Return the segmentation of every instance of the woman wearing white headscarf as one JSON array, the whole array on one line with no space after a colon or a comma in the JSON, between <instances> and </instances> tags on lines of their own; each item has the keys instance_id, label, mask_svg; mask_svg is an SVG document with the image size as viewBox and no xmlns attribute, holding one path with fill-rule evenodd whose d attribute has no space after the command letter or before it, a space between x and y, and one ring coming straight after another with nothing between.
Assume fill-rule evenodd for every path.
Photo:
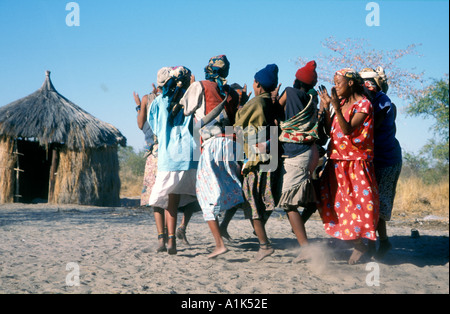
<instances>
[{"instance_id":1,"label":"woman wearing white headscarf","mask_svg":"<svg viewBox=\"0 0 450 314\"><path fill-rule=\"evenodd\" d=\"M386 228L386 221L390 221L395 195L397 183L401 172L402 164L402 154L401 147L396 137L396 108L389 98L386 94L388 90L388 83L383 68L379 67L376 69L365 68L359 73L364 80L365 86L370 94L375 116L374 133L374 163L376 179L379 187L380 207L380 216L377 230L380 242L379 248L375 256L376 258L380 259L393 247L389 241ZM371 249L375 250L375 242L371 242Z\"/></svg>"},{"instance_id":2,"label":"woman wearing white headscarf","mask_svg":"<svg viewBox=\"0 0 450 314\"><path fill-rule=\"evenodd\" d=\"M158 73L157 78L158 86L163 92L152 103L149 109L147 120L152 130L158 139L158 169L156 179L149 200L149 205L155 208L166 208L165 213L161 213L160 218L156 222L160 244L158 251L165 251L164 236L164 214L167 221L168 239L168 246L167 251L170 255L177 254L175 233L178 208L196 201L195 184L195 177L198 162L194 161L192 154L194 143L191 132L192 118L184 116L182 112L175 110L179 101L190 84L191 76L191 71L183 66L178 67L164 67Z\"/></svg>"}]
</instances>

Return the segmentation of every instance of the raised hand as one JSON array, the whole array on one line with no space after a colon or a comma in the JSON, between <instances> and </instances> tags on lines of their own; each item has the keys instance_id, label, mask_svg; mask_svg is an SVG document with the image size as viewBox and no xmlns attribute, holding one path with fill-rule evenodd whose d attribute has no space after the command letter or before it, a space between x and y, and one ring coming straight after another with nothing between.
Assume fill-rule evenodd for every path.
<instances>
[{"instance_id":1,"label":"raised hand","mask_svg":"<svg viewBox=\"0 0 450 314\"><path fill-rule=\"evenodd\" d=\"M282 84L280 83L275 90L271 92L271 96L273 101L274 101L278 100L279 96L279 91Z\"/></svg>"},{"instance_id":2,"label":"raised hand","mask_svg":"<svg viewBox=\"0 0 450 314\"><path fill-rule=\"evenodd\" d=\"M133 96L137 106L140 106L141 105L141 101L139 95L135 92L133 92Z\"/></svg>"},{"instance_id":3,"label":"raised hand","mask_svg":"<svg viewBox=\"0 0 450 314\"><path fill-rule=\"evenodd\" d=\"M339 108L340 110L340 101L336 90L334 86L332 89L332 91L331 102L336 112Z\"/></svg>"},{"instance_id":4,"label":"raised hand","mask_svg":"<svg viewBox=\"0 0 450 314\"><path fill-rule=\"evenodd\" d=\"M244 93L247 97L247 99L249 99L252 93L252 90L251 92L247 94L247 84L244 84L243 91L243 95Z\"/></svg>"},{"instance_id":5,"label":"raised hand","mask_svg":"<svg viewBox=\"0 0 450 314\"><path fill-rule=\"evenodd\" d=\"M329 111L329 107L331 102L331 98L328 93L326 87L322 85L319 86L319 91L318 93L321 101L320 102L320 107L327 111Z\"/></svg>"},{"instance_id":6,"label":"raised hand","mask_svg":"<svg viewBox=\"0 0 450 314\"><path fill-rule=\"evenodd\" d=\"M153 87L152 93L156 95L157 97L161 92L161 90L160 89L156 87L154 83L152 83L152 87Z\"/></svg>"},{"instance_id":7,"label":"raised hand","mask_svg":"<svg viewBox=\"0 0 450 314\"><path fill-rule=\"evenodd\" d=\"M244 86L242 90L242 93L240 97L240 104L243 105L249 100L252 93L251 91L248 95L247 92L247 84L244 84Z\"/></svg>"}]
</instances>

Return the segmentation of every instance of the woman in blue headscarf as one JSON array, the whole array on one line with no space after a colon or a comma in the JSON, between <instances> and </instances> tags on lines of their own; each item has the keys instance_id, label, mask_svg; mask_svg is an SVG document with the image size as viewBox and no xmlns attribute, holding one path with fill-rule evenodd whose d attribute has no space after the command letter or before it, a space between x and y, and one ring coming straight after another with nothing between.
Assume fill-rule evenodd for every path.
<instances>
[{"instance_id":1,"label":"woman in blue headscarf","mask_svg":"<svg viewBox=\"0 0 450 314\"><path fill-rule=\"evenodd\" d=\"M243 167L243 191L245 200L244 207L251 210L252 214L251 221L259 241L260 248L256 256L256 260L261 260L274 253L274 250L269 240L266 232L265 225L276 205L279 199L276 187L277 181L276 176L278 161L276 140L271 143L271 148L276 146L276 150L260 152L259 145L265 145L272 132L268 131L275 126L276 112L272 99L271 94L277 88L278 82L278 66L275 64L269 64L263 69L259 71L255 74L253 86L255 97L250 100L240 109L236 115L236 120L234 125L238 134L238 138L242 138L244 142L244 152L246 157L246 161Z\"/></svg>"}]
</instances>

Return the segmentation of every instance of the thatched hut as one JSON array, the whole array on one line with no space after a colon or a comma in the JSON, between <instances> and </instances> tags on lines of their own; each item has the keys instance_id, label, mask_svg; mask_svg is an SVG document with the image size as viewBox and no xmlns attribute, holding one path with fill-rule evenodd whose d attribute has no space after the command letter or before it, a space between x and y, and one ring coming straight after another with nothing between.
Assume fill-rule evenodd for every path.
<instances>
[{"instance_id":1,"label":"thatched hut","mask_svg":"<svg viewBox=\"0 0 450 314\"><path fill-rule=\"evenodd\" d=\"M50 80L50 72L47 70L45 81L41 88L32 94L0 108L0 204L13 202L30 203L37 200L57 204L74 204L104 206L117 206L119 202L120 187L118 153L118 145L126 146L126 138L113 126L97 119L58 93Z\"/></svg>"}]
</instances>

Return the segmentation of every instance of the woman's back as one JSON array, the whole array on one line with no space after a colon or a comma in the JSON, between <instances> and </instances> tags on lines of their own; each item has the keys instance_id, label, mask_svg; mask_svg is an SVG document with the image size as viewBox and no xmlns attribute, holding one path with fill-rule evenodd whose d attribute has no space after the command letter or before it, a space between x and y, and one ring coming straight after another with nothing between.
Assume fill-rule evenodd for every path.
<instances>
[{"instance_id":1,"label":"woman's back","mask_svg":"<svg viewBox=\"0 0 450 314\"><path fill-rule=\"evenodd\" d=\"M310 95L299 89L291 87L287 87L284 92L286 95L286 103L284 113L284 121L289 120L300 112L304 110L310 100ZM282 144L283 152L282 156L291 158L301 154L310 149L310 144L290 143L283 142Z\"/></svg>"}]
</instances>

